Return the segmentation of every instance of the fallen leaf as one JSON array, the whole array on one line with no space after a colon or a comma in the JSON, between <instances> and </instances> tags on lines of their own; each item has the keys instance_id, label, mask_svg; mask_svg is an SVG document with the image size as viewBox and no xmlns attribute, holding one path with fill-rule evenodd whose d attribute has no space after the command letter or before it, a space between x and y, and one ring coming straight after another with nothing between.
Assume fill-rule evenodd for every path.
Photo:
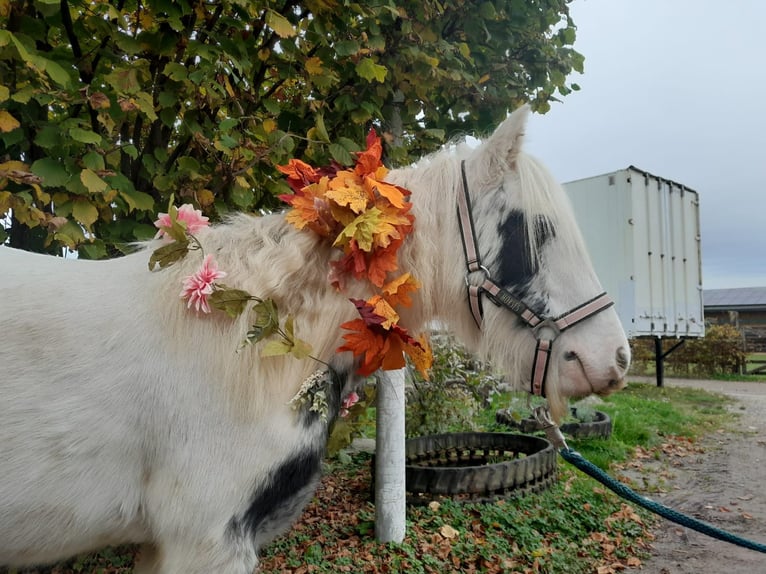
<instances>
[{"instance_id":1,"label":"fallen leaf","mask_svg":"<svg viewBox=\"0 0 766 574\"><path fill-rule=\"evenodd\" d=\"M458 537L459 533L456 529L449 525L443 525L440 529L440 533L444 538L449 539L453 539Z\"/></svg>"}]
</instances>

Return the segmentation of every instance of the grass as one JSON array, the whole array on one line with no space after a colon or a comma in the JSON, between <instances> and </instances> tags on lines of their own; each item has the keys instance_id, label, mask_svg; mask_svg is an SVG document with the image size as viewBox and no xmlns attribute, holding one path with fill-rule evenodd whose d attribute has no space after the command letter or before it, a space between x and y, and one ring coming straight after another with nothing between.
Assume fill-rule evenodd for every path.
<instances>
[{"instance_id":1,"label":"grass","mask_svg":"<svg viewBox=\"0 0 766 574\"><path fill-rule=\"evenodd\" d=\"M558 481L550 490L535 495L481 504L460 503L444 500L425 506L407 508L407 535L401 544L378 544L374 537L374 508L370 493L370 456L357 454L328 460L320 489L297 525L262 551L262 574L365 572L450 573L454 572L580 574L602 571L619 571L628 566L638 566L647 555L654 519L644 511L636 511L599 484L560 460ZM728 399L702 391L682 388L658 388L649 384L630 384L625 390L610 397L594 408L608 412L614 424L611 439L570 440L570 445L604 469L629 460L636 447L656 453L679 436L688 442L729 424L733 417L727 409ZM135 548L123 547L85 556L52 567L18 572L22 574L66 574L85 572L113 574L130 572ZM491 405L480 413L477 424L484 430L499 430L493 414L510 396L495 396Z\"/></svg>"}]
</instances>

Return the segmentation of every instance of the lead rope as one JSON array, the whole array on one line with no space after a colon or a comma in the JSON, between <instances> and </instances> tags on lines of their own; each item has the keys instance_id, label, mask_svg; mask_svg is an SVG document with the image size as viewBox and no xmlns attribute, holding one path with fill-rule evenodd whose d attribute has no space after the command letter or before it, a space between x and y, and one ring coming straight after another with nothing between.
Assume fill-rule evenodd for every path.
<instances>
[{"instance_id":1,"label":"lead rope","mask_svg":"<svg viewBox=\"0 0 766 574\"><path fill-rule=\"evenodd\" d=\"M766 545L744 538L682 513L637 493L626 485L610 476L601 469L586 459L579 453L568 446L557 424L553 422L546 406L538 406L533 411L536 420L541 429L545 431L547 439L557 448L562 458L623 498L675 523L714 538L762 553L766 553Z\"/></svg>"}]
</instances>

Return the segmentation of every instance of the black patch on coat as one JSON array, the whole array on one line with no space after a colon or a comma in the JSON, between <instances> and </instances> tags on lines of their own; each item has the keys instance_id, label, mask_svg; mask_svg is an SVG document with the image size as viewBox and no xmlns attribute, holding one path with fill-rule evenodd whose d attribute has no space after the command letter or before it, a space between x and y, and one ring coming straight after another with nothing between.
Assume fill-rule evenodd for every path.
<instances>
[{"instance_id":1,"label":"black patch on coat","mask_svg":"<svg viewBox=\"0 0 766 574\"><path fill-rule=\"evenodd\" d=\"M497 279L500 285L510 290L524 289L531 281L539 271L539 261L533 260L530 254L528 227L527 219L523 212L516 210L512 210L507 217L498 227L502 245L498 264ZM549 219L543 216L536 216L535 237L534 237L536 252L540 252L547 241L555 236L555 230Z\"/></svg>"},{"instance_id":2,"label":"black patch on coat","mask_svg":"<svg viewBox=\"0 0 766 574\"><path fill-rule=\"evenodd\" d=\"M258 545L265 543L277 535L287 530L298 517L313 495L320 473L322 454L319 450L309 448L289 458L271 471L262 485L257 486L246 511L242 516L233 518L229 524L228 531L232 536L244 535L256 541Z\"/></svg>"},{"instance_id":3,"label":"black patch on coat","mask_svg":"<svg viewBox=\"0 0 766 574\"><path fill-rule=\"evenodd\" d=\"M530 293L531 282L540 270L540 261L533 259L530 254L529 236L527 219L524 213L518 210L512 210L507 217L498 227L498 232L502 243L499 260L496 264L495 279L500 285L522 300L538 314L545 314L547 310L547 299L544 293ZM543 248L548 241L556 236L555 229L553 225L547 217L538 214L535 220L535 249L537 253L541 253Z\"/></svg>"}]
</instances>

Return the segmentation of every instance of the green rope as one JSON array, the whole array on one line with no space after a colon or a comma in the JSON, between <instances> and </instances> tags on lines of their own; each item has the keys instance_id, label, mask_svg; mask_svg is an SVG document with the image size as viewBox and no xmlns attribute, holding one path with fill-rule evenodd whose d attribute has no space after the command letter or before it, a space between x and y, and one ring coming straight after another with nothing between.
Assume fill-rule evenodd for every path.
<instances>
[{"instance_id":1,"label":"green rope","mask_svg":"<svg viewBox=\"0 0 766 574\"><path fill-rule=\"evenodd\" d=\"M657 502L638 494L624 484L611 477L598 467L586 459L579 453L565 446L558 451L564 459L608 488L623 498L667 519L677 524L687 527L714 538L766 554L766 545L743 538L667 507Z\"/></svg>"}]
</instances>

